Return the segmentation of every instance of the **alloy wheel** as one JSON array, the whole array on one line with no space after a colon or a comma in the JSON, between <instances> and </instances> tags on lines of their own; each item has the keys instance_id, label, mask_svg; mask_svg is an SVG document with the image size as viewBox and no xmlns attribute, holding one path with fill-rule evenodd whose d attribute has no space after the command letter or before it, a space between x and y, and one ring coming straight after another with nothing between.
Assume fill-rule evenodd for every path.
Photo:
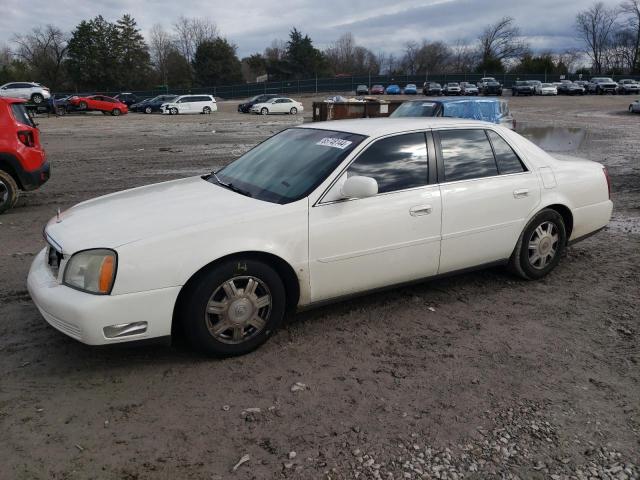
<instances>
[{"instance_id":1,"label":"alloy wheel","mask_svg":"<svg viewBox=\"0 0 640 480\"><path fill-rule=\"evenodd\" d=\"M530 265L534 268L541 270L545 268L556 256L558 249L559 235L557 226L553 222L545 221L534 230L529 240L528 247L528 257Z\"/></svg>"},{"instance_id":2,"label":"alloy wheel","mask_svg":"<svg viewBox=\"0 0 640 480\"><path fill-rule=\"evenodd\" d=\"M5 183L0 178L0 207L6 204L9 200L9 189Z\"/></svg>"},{"instance_id":3,"label":"alloy wheel","mask_svg":"<svg viewBox=\"0 0 640 480\"><path fill-rule=\"evenodd\" d=\"M247 341L257 336L266 327L272 308L272 297L267 285L257 277L249 276L238 276L225 281L222 285L218 286L207 303L205 314L205 320L207 328L212 336L218 341L228 344L239 344Z\"/></svg>"}]
</instances>

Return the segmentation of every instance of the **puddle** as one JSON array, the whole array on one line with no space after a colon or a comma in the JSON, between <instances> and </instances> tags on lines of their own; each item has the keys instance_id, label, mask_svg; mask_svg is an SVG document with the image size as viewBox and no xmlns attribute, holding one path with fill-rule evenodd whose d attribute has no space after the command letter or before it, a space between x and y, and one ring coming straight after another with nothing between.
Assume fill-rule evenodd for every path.
<instances>
[{"instance_id":1,"label":"puddle","mask_svg":"<svg viewBox=\"0 0 640 480\"><path fill-rule=\"evenodd\" d=\"M587 130L582 128L564 127L555 127L551 126L545 127L534 127L525 126L516 128L516 131L546 151L555 152L565 152L578 150L587 138Z\"/></svg>"}]
</instances>

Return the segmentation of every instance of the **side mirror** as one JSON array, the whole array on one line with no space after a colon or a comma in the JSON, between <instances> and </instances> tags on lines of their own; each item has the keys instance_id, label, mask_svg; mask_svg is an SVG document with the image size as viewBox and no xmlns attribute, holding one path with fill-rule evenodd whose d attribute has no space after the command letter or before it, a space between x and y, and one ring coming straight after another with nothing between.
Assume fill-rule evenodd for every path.
<instances>
[{"instance_id":1,"label":"side mirror","mask_svg":"<svg viewBox=\"0 0 640 480\"><path fill-rule=\"evenodd\" d=\"M378 186L377 182L374 178L362 176L353 176L346 179L341 189L341 193L344 198L355 198L357 199L371 197L377 195L378 191Z\"/></svg>"}]
</instances>

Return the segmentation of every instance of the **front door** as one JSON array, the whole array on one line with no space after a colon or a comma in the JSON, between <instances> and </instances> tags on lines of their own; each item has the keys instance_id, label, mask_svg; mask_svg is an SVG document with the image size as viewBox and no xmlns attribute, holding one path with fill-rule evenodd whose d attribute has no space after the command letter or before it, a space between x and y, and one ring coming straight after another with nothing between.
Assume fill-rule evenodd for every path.
<instances>
[{"instance_id":1,"label":"front door","mask_svg":"<svg viewBox=\"0 0 640 480\"><path fill-rule=\"evenodd\" d=\"M324 198L309 209L309 247L312 302L412 280L436 274L438 269L440 252L441 201L439 187L429 183L429 164L424 131L387 137L374 142L352 163ZM369 176L377 180L379 195L361 199L340 199L336 193L342 180L351 175Z\"/></svg>"}]
</instances>

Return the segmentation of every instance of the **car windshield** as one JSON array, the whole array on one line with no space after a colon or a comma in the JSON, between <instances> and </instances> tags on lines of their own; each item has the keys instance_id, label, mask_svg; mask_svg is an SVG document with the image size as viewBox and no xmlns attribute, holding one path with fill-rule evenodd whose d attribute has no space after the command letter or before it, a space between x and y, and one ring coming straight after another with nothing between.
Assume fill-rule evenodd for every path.
<instances>
[{"instance_id":1,"label":"car windshield","mask_svg":"<svg viewBox=\"0 0 640 480\"><path fill-rule=\"evenodd\" d=\"M229 185L254 198L274 203L285 204L304 198L312 191L364 140L365 136L336 131L304 128L290 128L264 141L235 161L208 178L211 183L218 183L216 175L220 183Z\"/></svg>"},{"instance_id":2,"label":"car windshield","mask_svg":"<svg viewBox=\"0 0 640 480\"><path fill-rule=\"evenodd\" d=\"M545 84L541 84L541 87L547 88L548 87L553 87L553 85L552 84L544 83Z\"/></svg>"},{"instance_id":3,"label":"car windshield","mask_svg":"<svg viewBox=\"0 0 640 480\"><path fill-rule=\"evenodd\" d=\"M400 105L390 116L395 118L402 117L430 117L437 116L437 112L439 111L438 104L434 102L428 102L420 101L418 102L406 102Z\"/></svg>"}]
</instances>

